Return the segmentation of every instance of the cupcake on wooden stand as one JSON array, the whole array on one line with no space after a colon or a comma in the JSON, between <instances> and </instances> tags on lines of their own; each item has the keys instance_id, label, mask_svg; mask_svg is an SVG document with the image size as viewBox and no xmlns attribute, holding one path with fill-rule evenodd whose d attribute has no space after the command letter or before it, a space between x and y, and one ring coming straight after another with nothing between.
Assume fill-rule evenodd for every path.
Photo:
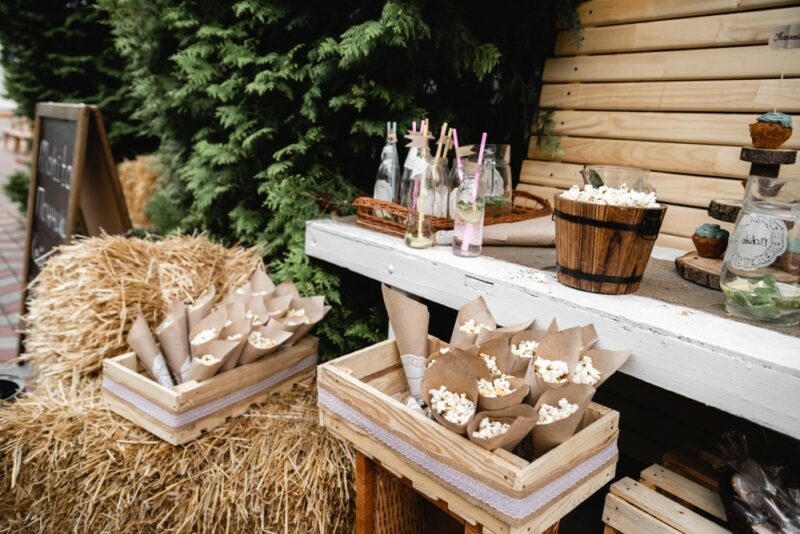
<instances>
[{"instance_id":1,"label":"cupcake on wooden stand","mask_svg":"<svg viewBox=\"0 0 800 534\"><path fill-rule=\"evenodd\" d=\"M783 113L775 112L769 112L763 114L756 119L756 122L749 125L750 134L754 148L767 149L778 149L791 137L793 129L791 116Z\"/></svg>"},{"instance_id":2,"label":"cupcake on wooden stand","mask_svg":"<svg viewBox=\"0 0 800 534\"><path fill-rule=\"evenodd\" d=\"M727 248L729 237L729 232L721 227L717 224L706 223L698 227L692 236L692 240L699 256L705 258L721 258Z\"/></svg>"}]
</instances>

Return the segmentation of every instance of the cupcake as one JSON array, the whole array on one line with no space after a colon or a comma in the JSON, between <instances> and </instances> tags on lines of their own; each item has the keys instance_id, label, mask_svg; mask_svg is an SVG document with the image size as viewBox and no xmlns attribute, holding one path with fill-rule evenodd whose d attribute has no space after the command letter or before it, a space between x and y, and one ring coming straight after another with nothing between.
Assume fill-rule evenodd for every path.
<instances>
[{"instance_id":1,"label":"cupcake","mask_svg":"<svg viewBox=\"0 0 800 534\"><path fill-rule=\"evenodd\" d=\"M729 236L729 232L719 226L721 225L707 223L698 227L692 237L692 240L696 248L698 255L705 258L720 258L724 253L727 247Z\"/></svg>"},{"instance_id":2,"label":"cupcake","mask_svg":"<svg viewBox=\"0 0 800 534\"><path fill-rule=\"evenodd\" d=\"M750 133L754 148L771 149L777 149L789 139L792 133L792 120L790 116L782 113L770 112L762 115L757 118L755 123L749 125Z\"/></svg>"}]
</instances>

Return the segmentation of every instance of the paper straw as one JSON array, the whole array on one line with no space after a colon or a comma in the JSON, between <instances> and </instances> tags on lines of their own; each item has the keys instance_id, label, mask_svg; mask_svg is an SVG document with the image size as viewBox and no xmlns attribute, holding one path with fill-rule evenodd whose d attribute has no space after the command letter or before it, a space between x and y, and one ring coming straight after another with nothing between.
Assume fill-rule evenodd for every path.
<instances>
[{"instance_id":1,"label":"paper straw","mask_svg":"<svg viewBox=\"0 0 800 534\"><path fill-rule=\"evenodd\" d=\"M458 154L459 144L457 134L457 130L453 127L452 132L453 139L456 157L455 156L457 170L460 170L462 166L461 163L461 159L459 153Z\"/></svg>"},{"instance_id":2,"label":"paper straw","mask_svg":"<svg viewBox=\"0 0 800 534\"><path fill-rule=\"evenodd\" d=\"M434 166L440 158L443 144L447 127L446 121L442 126L440 132L439 140L438 142L436 154L434 160Z\"/></svg>"},{"instance_id":3,"label":"paper straw","mask_svg":"<svg viewBox=\"0 0 800 534\"><path fill-rule=\"evenodd\" d=\"M447 156L449 149L450 142L445 142L444 146L444 150L443 154L442 159L447 160ZM453 128L450 128L447 133L446 139L448 140L448 141L452 139L452 136Z\"/></svg>"},{"instance_id":4,"label":"paper straw","mask_svg":"<svg viewBox=\"0 0 800 534\"><path fill-rule=\"evenodd\" d=\"M413 121L412 124L412 132L416 133L417 129L417 125L416 121Z\"/></svg>"},{"instance_id":5,"label":"paper straw","mask_svg":"<svg viewBox=\"0 0 800 534\"><path fill-rule=\"evenodd\" d=\"M478 163L478 170L475 179L475 184L473 188L471 202L474 208L477 195L477 191L479 187L481 168L483 160L486 141L487 137L487 133L483 132L480 145L477 165ZM476 223L468 223L466 224L464 237L462 241L461 248L462 252L468 251L473 231L473 225L482 223L480 221Z\"/></svg>"}]
</instances>

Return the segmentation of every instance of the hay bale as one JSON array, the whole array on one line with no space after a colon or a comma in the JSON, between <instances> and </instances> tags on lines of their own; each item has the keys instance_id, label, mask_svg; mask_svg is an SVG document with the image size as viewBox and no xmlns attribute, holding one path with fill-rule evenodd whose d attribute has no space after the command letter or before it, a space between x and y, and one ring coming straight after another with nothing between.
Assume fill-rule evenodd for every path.
<instances>
[{"instance_id":1,"label":"hay bale","mask_svg":"<svg viewBox=\"0 0 800 534\"><path fill-rule=\"evenodd\" d=\"M134 226L141 228L148 228L153 225L146 213L147 206L152 195L156 190L160 173L155 168L155 158L151 156L139 156L133 160L126 160L119 164L117 168L129 215Z\"/></svg>"},{"instance_id":2,"label":"hay bale","mask_svg":"<svg viewBox=\"0 0 800 534\"><path fill-rule=\"evenodd\" d=\"M103 236L59 248L35 282L27 316L27 359L34 361L42 378L35 391L0 409L0 532L263 532L348 532L352 525L352 451L319 427L314 387L298 385L292 392L274 397L184 446L171 446L106 409L100 398L101 359L126 351L125 336L139 304L152 327L162 320L171 298L189 300L200 296L212 282L221 297L245 282L261 260L257 250L223 247L200 237L171 237L162 241Z\"/></svg>"},{"instance_id":3,"label":"hay bale","mask_svg":"<svg viewBox=\"0 0 800 534\"><path fill-rule=\"evenodd\" d=\"M128 350L126 336L140 306L151 327L155 327L164 317L171 300L178 299L188 302L199 296L213 283L220 298L246 281L255 268L261 264L260 254L256 250L239 247L227 248L213 243L205 237L173 236L163 240L126 238L121 236L104 236L80 240L74 244L60 247L34 282L29 294L28 311L24 318L26 338L23 359L32 360L45 380L52 378L63 379L74 375L83 378L100 372L102 359L118 355Z\"/></svg>"}]
</instances>

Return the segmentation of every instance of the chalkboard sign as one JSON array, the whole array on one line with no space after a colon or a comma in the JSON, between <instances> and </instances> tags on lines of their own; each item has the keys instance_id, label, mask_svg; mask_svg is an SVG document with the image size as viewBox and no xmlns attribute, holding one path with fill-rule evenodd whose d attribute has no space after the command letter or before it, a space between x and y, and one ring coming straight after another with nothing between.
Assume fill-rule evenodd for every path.
<instances>
[{"instance_id":1,"label":"chalkboard sign","mask_svg":"<svg viewBox=\"0 0 800 534\"><path fill-rule=\"evenodd\" d=\"M28 285L43 267L50 253L55 247L68 242L75 233L93 236L106 232L110 234L127 232L131 225L99 107L80 104L39 103L36 110L30 189L28 198L26 248L23 278L22 309L24 314Z\"/></svg>"}]
</instances>

